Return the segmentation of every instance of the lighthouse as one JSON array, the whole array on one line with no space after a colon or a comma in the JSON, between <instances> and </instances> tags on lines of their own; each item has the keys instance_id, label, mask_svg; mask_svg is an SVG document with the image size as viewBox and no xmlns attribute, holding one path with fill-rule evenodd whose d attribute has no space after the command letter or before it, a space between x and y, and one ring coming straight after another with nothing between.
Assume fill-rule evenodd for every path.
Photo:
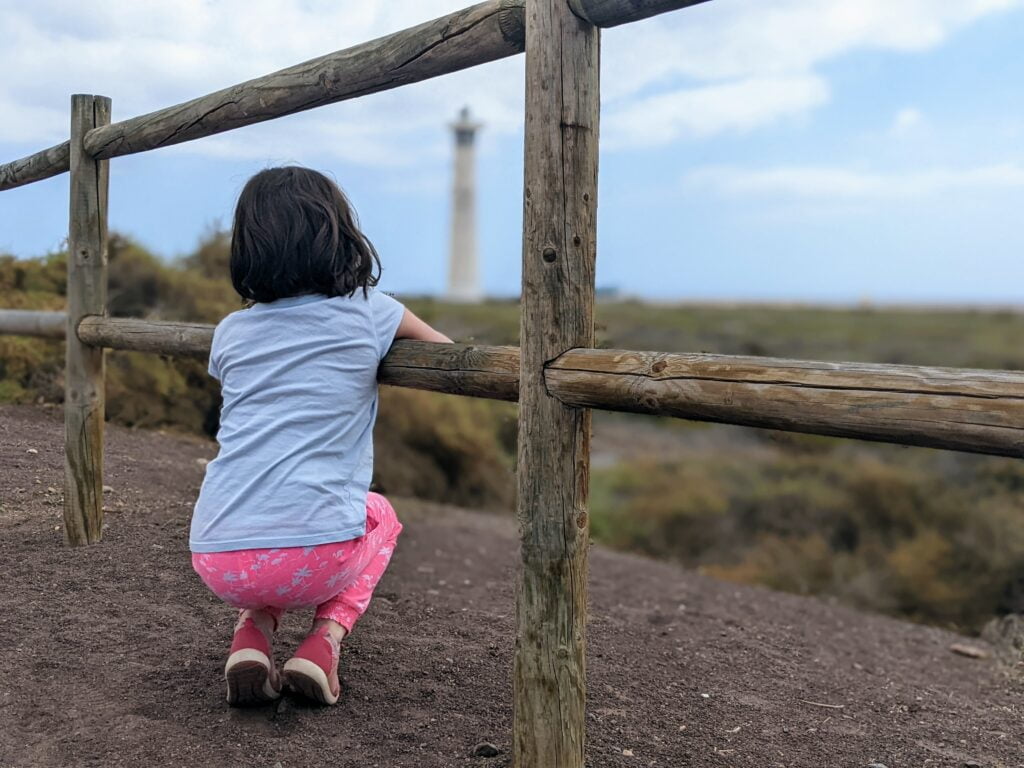
<instances>
[{"instance_id":1,"label":"lighthouse","mask_svg":"<svg viewBox=\"0 0 1024 768\"><path fill-rule=\"evenodd\" d=\"M464 107L460 112L458 120L450 125L453 131L455 142L448 287L446 298L451 301L462 302L478 302L482 299L478 263L475 207L475 136L481 125L471 120L468 107Z\"/></svg>"}]
</instances>

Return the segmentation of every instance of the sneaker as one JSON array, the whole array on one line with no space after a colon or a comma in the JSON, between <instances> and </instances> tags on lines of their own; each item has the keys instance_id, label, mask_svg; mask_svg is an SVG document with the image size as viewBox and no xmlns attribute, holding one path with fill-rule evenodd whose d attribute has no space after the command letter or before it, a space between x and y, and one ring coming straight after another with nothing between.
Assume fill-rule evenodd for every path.
<instances>
[{"instance_id":1,"label":"sneaker","mask_svg":"<svg viewBox=\"0 0 1024 768\"><path fill-rule=\"evenodd\" d=\"M291 689L307 698L325 705L333 705L338 701L340 694L340 683L337 672L340 649L339 644L326 631L308 635L294 655L284 666L284 678Z\"/></svg>"},{"instance_id":2,"label":"sneaker","mask_svg":"<svg viewBox=\"0 0 1024 768\"><path fill-rule=\"evenodd\" d=\"M246 619L235 631L230 654L225 667L225 677L227 685L227 702L232 705L241 706L265 703L279 698L281 691L280 682L274 665L269 641L251 619Z\"/></svg>"}]
</instances>

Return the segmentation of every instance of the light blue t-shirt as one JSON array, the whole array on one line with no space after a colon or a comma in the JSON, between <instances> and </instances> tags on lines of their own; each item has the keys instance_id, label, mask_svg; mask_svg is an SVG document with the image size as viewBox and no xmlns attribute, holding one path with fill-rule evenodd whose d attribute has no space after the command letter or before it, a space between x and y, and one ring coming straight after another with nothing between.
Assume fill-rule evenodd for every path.
<instances>
[{"instance_id":1,"label":"light blue t-shirt","mask_svg":"<svg viewBox=\"0 0 1024 768\"><path fill-rule=\"evenodd\" d=\"M377 411L377 368L393 340L404 313L403 305L380 291L358 292L352 297L327 297L321 293L290 297L231 313L215 327L208 372L221 381L223 400L218 436L219 454L208 465L191 524L190 547L193 552L216 552L242 549L305 546L357 538L365 533L365 504L373 467L372 433Z\"/></svg>"}]
</instances>

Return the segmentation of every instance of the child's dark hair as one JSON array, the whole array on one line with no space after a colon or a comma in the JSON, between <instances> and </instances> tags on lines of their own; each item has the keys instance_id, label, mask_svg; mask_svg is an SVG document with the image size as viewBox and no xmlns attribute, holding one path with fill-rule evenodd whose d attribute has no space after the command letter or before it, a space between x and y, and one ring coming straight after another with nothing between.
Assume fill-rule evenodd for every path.
<instances>
[{"instance_id":1,"label":"child's dark hair","mask_svg":"<svg viewBox=\"0 0 1024 768\"><path fill-rule=\"evenodd\" d=\"M380 270L379 258L372 244L359 229L355 214L344 194L334 182L319 172L295 166L265 169L251 178L242 190L235 211L231 245L230 270L233 287L245 299L261 303L303 294L323 294L329 296L348 296L377 284Z\"/></svg>"}]
</instances>

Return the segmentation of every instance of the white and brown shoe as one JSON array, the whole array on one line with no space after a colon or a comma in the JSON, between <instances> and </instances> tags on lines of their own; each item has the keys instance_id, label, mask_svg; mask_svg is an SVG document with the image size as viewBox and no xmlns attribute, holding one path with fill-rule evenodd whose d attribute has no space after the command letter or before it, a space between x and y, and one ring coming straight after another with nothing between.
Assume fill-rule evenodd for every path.
<instances>
[{"instance_id":1,"label":"white and brown shoe","mask_svg":"<svg viewBox=\"0 0 1024 768\"><path fill-rule=\"evenodd\" d=\"M227 687L227 702L232 705L241 706L262 704L279 698L281 694L281 683L274 664L271 646L268 639L251 618L247 618L236 628L229 657L225 669L225 676Z\"/></svg>"},{"instance_id":2,"label":"white and brown shoe","mask_svg":"<svg viewBox=\"0 0 1024 768\"><path fill-rule=\"evenodd\" d=\"M341 644L326 631L317 631L307 636L294 655L284 666L284 678L290 688L308 699L327 705L333 705L339 700L341 690L337 671Z\"/></svg>"}]
</instances>

